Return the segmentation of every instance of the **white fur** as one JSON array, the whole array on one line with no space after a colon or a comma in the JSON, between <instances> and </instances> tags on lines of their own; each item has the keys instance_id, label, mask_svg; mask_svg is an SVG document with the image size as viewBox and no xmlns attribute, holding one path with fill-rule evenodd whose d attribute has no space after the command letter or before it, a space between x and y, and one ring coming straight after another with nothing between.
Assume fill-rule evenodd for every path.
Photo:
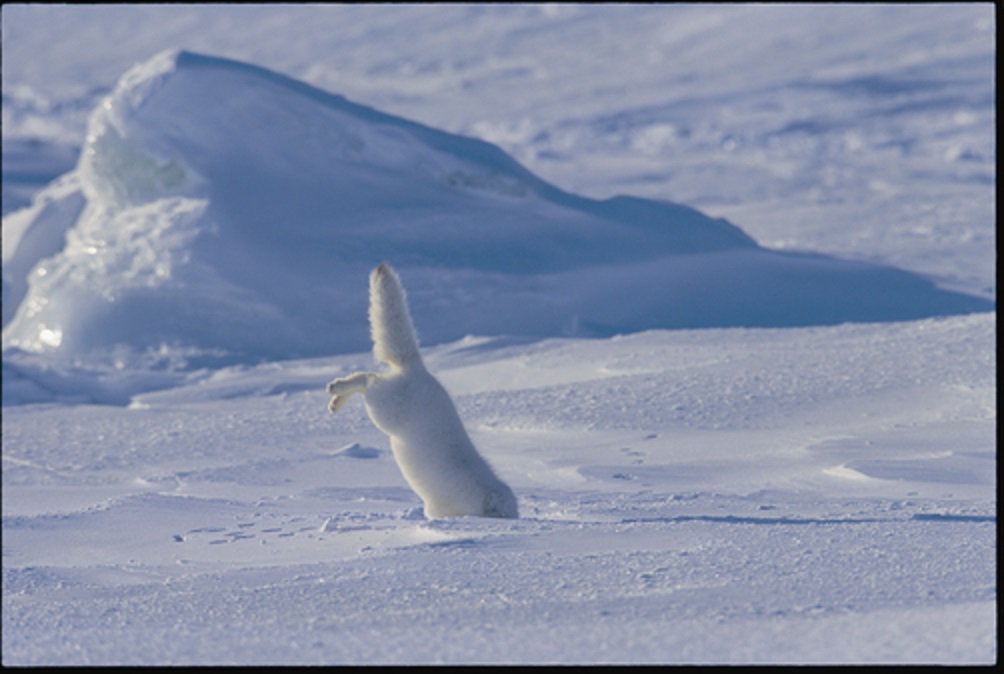
<instances>
[{"instance_id":1,"label":"white fur","mask_svg":"<svg viewBox=\"0 0 1004 674\"><path fill-rule=\"evenodd\" d=\"M326 386L331 398L329 409L335 413L355 392L364 394L367 411L374 424L388 435L394 456L405 478L423 501L426 516L432 518L470 515L518 518L516 498L510 488L498 478L473 445L448 393L425 367L419 351L404 292L397 275L387 263L381 263L370 275L370 323L375 358L391 367L386 373L361 372L334 380Z\"/></svg>"}]
</instances>

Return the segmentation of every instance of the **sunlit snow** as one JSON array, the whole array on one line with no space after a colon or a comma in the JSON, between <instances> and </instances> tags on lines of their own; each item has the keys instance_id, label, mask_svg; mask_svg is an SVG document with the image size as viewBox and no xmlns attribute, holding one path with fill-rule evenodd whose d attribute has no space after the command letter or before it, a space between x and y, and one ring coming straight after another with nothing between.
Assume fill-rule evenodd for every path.
<instances>
[{"instance_id":1,"label":"sunlit snow","mask_svg":"<svg viewBox=\"0 0 1004 674\"><path fill-rule=\"evenodd\" d=\"M995 16L993 5L3 5L3 665L82 665L612 663L990 663L996 660ZM366 313L367 272L384 258L402 273L427 364L450 392L475 444L519 498L519 520L428 519L358 399L329 416L325 382L373 366Z\"/></svg>"}]
</instances>

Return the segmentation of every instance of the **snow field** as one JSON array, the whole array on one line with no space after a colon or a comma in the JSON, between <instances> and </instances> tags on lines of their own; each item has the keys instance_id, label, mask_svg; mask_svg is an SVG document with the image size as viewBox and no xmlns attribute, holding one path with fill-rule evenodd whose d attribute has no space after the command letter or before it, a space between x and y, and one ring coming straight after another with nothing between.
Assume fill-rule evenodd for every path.
<instances>
[{"instance_id":1,"label":"snow field","mask_svg":"<svg viewBox=\"0 0 1004 674\"><path fill-rule=\"evenodd\" d=\"M994 390L990 315L896 324L786 330L657 331L608 340L530 342L475 337L428 350L428 363L450 389L478 447L517 492L523 517L513 523L471 518L428 522L358 400L329 417L323 387L308 385L356 368L363 355L225 369L185 386L137 396L129 407L7 407L4 426L5 662L46 663L744 662L987 662L995 651ZM937 366L913 370L900 359L926 353ZM730 390L713 373L725 363L738 376ZM848 376L842 386L830 385L834 371ZM777 391L759 401L749 391ZM542 630L563 638L531 639Z\"/></svg>"},{"instance_id":2,"label":"snow field","mask_svg":"<svg viewBox=\"0 0 1004 674\"><path fill-rule=\"evenodd\" d=\"M60 665L558 663L861 663L985 664L997 661L996 610L995 17L989 2L946 5L392 5L3 5L3 665ZM521 520L427 520L359 400L328 416L324 382L371 365L365 321L365 275L383 258L401 265L430 367L450 390L478 448L518 494ZM839 256L830 272L890 265L983 300L974 314L847 324L833 314L837 298L875 299L902 311L931 286L906 284L885 298L841 282L810 286L813 274L774 275L779 259L817 270L821 258L739 252L632 259L656 247L627 235L655 202L699 231L726 217L739 237L771 249ZM778 292L814 292L817 300L765 317L748 302ZM549 245L536 251L524 236L530 217L555 225ZM562 254L585 220L608 238ZM695 311L731 296L744 292L713 321ZM420 251L401 217L439 239ZM670 308L652 324L635 321L661 303ZM701 323L677 324L685 301ZM472 211L491 225L470 236Z\"/></svg>"}]
</instances>

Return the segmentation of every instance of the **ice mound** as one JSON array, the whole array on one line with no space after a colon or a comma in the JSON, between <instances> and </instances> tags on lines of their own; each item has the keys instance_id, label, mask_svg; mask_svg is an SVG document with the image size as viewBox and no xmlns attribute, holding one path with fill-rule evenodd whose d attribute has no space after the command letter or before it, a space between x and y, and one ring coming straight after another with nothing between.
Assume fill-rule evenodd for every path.
<instances>
[{"instance_id":1,"label":"ice mound","mask_svg":"<svg viewBox=\"0 0 1004 674\"><path fill-rule=\"evenodd\" d=\"M763 249L734 225L676 204L626 197L599 201L568 194L540 180L492 144L443 132L373 110L254 65L174 50L131 69L91 117L88 136L77 169L41 193L30 207L3 220L3 347L86 360L105 355L124 368L135 354L185 353L163 367L310 356L369 349L366 309L367 270L385 258L401 271L423 343L430 344L473 334L546 335L600 335L662 327L771 326L908 319L992 309L992 302L941 290L921 277L887 267Z\"/></svg>"}]
</instances>

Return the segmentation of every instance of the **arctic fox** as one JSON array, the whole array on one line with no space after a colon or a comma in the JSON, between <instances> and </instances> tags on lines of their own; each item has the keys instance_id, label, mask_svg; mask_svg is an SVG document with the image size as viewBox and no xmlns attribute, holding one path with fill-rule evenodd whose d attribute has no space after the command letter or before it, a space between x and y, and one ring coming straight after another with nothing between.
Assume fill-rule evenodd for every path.
<instances>
[{"instance_id":1,"label":"arctic fox","mask_svg":"<svg viewBox=\"0 0 1004 674\"><path fill-rule=\"evenodd\" d=\"M424 503L424 514L431 519L456 516L518 517L517 502L512 490L498 478L473 445L448 393L426 368L420 354L405 295L396 272L385 262L371 272L369 290L369 318L375 359L391 367L386 373L359 372L332 381L326 386L331 398L329 410L335 413L353 393L363 393L368 414L375 425L389 436L393 454L405 478Z\"/></svg>"}]
</instances>

